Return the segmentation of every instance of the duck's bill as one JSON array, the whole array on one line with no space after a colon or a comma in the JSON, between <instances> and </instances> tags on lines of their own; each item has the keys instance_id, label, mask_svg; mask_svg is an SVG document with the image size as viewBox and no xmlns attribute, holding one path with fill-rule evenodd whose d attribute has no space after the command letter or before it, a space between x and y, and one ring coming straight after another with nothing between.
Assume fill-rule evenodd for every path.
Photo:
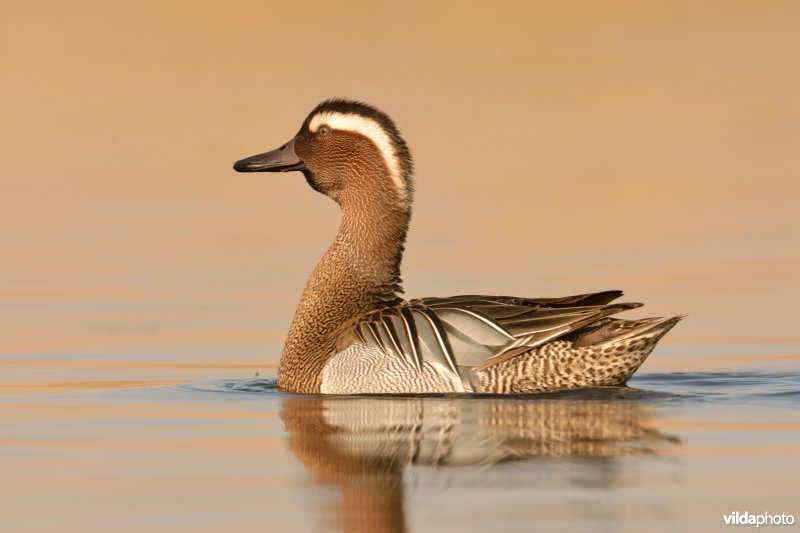
<instances>
[{"instance_id":1,"label":"duck's bill","mask_svg":"<svg viewBox=\"0 0 800 533\"><path fill-rule=\"evenodd\" d=\"M294 148L294 139L277 149L266 153L256 155L237 161L232 168L239 172L282 172L306 169L303 162L296 154Z\"/></svg>"}]
</instances>

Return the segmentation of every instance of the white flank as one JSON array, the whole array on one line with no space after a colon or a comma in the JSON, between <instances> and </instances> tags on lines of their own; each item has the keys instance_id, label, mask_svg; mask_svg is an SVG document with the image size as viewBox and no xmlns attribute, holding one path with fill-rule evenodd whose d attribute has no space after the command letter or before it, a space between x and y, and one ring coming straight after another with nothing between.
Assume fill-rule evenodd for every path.
<instances>
[{"instance_id":1,"label":"white flank","mask_svg":"<svg viewBox=\"0 0 800 533\"><path fill-rule=\"evenodd\" d=\"M401 199L406 200L406 188L400 170L400 163L394 150L390 137L378 123L372 119L356 114L348 114L336 112L324 112L314 116L309 125L310 132L315 133L320 126L325 125L335 130L342 130L357 133L371 140L382 154L391 178L394 182Z\"/></svg>"}]
</instances>

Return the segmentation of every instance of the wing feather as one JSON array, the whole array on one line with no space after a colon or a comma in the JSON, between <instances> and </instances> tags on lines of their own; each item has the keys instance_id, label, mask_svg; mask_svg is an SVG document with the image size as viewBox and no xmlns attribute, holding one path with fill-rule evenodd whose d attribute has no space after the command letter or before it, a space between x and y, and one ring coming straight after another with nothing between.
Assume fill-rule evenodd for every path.
<instances>
[{"instance_id":1,"label":"wing feather","mask_svg":"<svg viewBox=\"0 0 800 533\"><path fill-rule=\"evenodd\" d=\"M446 330L440 318L432 310L425 308L421 308L420 313L429 323L435 336L435 339L446 364L453 372L458 373L456 360L449 342Z\"/></svg>"},{"instance_id":2,"label":"wing feather","mask_svg":"<svg viewBox=\"0 0 800 533\"><path fill-rule=\"evenodd\" d=\"M421 370L423 361L420 347L418 334L412 313L405 305L399 309L400 313L410 345L417 370Z\"/></svg>"},{"instance_id":3,"label":"wing feather","mask_svg":"<svg viewBox=\"0 0 800 533\"><path fill-rule=\"evenodd\" d=\"M401 347L404 344L400 334L396 326L396 323L400 323L401 319L390 313L381 313L380 318L386 330L388 338L392 348L396 354L405 359L407 363L414 365L413 353L411 349L405 350Z\"/></svg>"},{"instance_id":4,"label":"wing feather","mask_svg":"<svg viewBox=\"0 0 800 533\"><path fill-rule=\"evenodd\" d=\"M401 303L371 312L344 331L339 340L357 339L366 344L378 347L388 355L402 358L420 372L424 364L438 363L456 374L460 374L459 368L483 369L521 354L560 337L579 338L583 329L589 327L590 331L610 315L640 306L634 303L608 304L622 295L621 291L605 291L558 298L525 298L502 296L468 295L419 299Z\"/></svg>"},{"instance_id":5,"label":"wing feather","mask_svg":"<svg viewBox=\"0 0 800 533\"><path fill-rule=\"evenodd\" d=\"M512 335L496 321L481 312L465 307L444 307L434 310L447 325L461 331L466 335L475 339L478 343L490 346L502 346L514 340L514 336Z\"/></svg>"}]
</instances>

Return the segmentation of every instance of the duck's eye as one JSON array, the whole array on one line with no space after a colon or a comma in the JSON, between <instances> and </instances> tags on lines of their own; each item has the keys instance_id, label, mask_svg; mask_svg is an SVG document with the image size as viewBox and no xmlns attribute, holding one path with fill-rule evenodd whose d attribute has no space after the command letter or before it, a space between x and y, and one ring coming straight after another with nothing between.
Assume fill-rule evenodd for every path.
<instances>
[{"instance_id":1,"label":"duck's eye","mask_svg":"<svg viewBox=\"0 0 800 533\"><path fill-rule=\"evenodd\" d=\"M329 135L331 133L331 129L327 125L323 125L321 126L320 126L317 132L317 135L321 137Z\"/></svg>"}]
</instances>

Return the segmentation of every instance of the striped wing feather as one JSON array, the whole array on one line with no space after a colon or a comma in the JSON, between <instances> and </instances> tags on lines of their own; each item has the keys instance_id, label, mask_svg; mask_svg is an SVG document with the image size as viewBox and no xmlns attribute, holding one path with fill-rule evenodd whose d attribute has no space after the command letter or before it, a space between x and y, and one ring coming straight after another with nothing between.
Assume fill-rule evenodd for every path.
<instances>
[{"instance_id":1,"label":"striped wing feather","mask_svg":"<svg viewBox=\"0 0 800 533\"><path fill-rule=\"evenodd\" d=\"M340 347L351 341L358 341L380 349L390 355L403 358L408 364L420 369L423 363L437 363L457 373L460 367L482 369L508 359L563 336L577 332L598 322L604 323L609 315L641 306L635 303L609 304L613 300L622 295L621 291L608 291L560 298L535 299L500 296L470 295L413 300L372 312L354 324L340 338Z\"/></svg>"}]
</instances>

